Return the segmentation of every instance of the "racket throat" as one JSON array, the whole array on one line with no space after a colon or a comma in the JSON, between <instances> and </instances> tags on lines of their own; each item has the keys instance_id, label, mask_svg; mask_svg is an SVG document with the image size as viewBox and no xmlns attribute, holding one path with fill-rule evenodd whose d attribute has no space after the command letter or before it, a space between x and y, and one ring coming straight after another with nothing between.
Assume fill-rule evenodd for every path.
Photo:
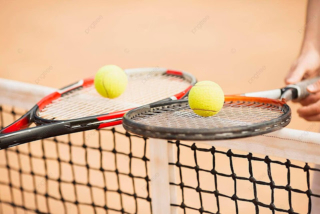
<instances>
[{"instance_id":1,"label":"racket throat","mask_svg":"<svg viewBox=\"0 0 320 214\"><path fill-rule=\"evenodd\" d=\"M78 125L80 124L76 124L72 127L69 128L75 128L92 127L96 127L96 129L100 129L102 128L109 127L122 124L122 116L121 118L107 119L108 120L97 121L89 123Z\"/></svg>"},{"instance_id":2,"label":"racket throat","mask_svg":"<svg viewBox=\"0 0 320 214\"><path fill-rule=\"evenodd\" d=\"M287 87L282 89L281 90L281 95L280 99L286 99L284 100L289 101L294 100L298 98L298 90L297 88Z\"/></svg>"}]
</instances>

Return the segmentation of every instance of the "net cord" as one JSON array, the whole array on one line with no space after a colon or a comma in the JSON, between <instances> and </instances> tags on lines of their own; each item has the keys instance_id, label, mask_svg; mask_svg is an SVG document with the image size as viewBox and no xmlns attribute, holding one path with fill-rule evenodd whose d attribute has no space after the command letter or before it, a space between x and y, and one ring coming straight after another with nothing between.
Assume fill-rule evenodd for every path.
<instances>
[{"instance_id":1,"label":"net cord","mask_svg":"<svg viewBox=\"0 0 320 214\"><path fill-rule=\"evenodd\" d=\"M198 142L212 146L227 148L234 150L239 150L253 153L266 155L311 163L320 164L320 134L312 132L307 131L297 130L287 128L283 128L283 129L267 134L262 135L253 137L228 140L206 141ZM159 144L166 144L166 140L160 140L156 142ZM153 138L150 142L154 142Z\"/></svg>"},{"instance_id":2,"label":"net cord","mask_svg":"<svg viewBox=\"0 0 320 214\"><path fill-rule=\"evenodd\" d=\"M56 89L48 87L33 84L16 81L5 79L0 78L0 104L14 106L23 109L27 110L33 107L40 100L47 95L55 91L56 91Z\"/></svg>"},{"instance_id":3,"label":"net cord","mask_svg":"<svg viewBox=\"0 0 320 214\"><path fill-rule=\"evenodd\" d=\"M320 164L320 134L312 132L292 129L284 128L277 131L271 133L248 138L228 140L214 141L206 141L205 143L212 146L229 147L227 148L233 149L266 155L285 158L300 161L311 163Z\"/></svg>"}]
</instances>

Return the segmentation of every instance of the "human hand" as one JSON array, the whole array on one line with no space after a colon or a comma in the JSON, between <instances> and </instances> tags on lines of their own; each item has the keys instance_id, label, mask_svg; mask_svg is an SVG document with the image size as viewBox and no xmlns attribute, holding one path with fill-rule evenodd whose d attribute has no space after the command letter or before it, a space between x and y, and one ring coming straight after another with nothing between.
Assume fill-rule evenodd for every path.
<instances>
[{"instance_id":1,"label":"human hand","mask_svg":"<svg viewBox=\"0 0 320 214\"><path fill-rule=\"evenodd\" d=\"M285 80L286 84L293 84L298 82L304 79L313 77L319 74L320 66L320 56L318 51L314 48L310 48L307 50L302 52L302 53L298 58L293 64ZM304 99L299 101L302 107L298 109L298 115L308 121L320 121L320 81L318 81L313 84L308 86L307 89L310 93L308 97Z\"/></svg>"},{"instance_id":2,"label":"human hand","mask_svg":"<svg viewBox=\"0 0 320 214\"><path fill-rule=\"evenodd\" d=\"M286 84L293 84L298 82L304 79L309 78L316 76L319 72L320 66L320 57L319 52L313 45L302 52L300 56L298 58L292 65L286 78L285 79Z\"/></svg>"},{"instance_id":3,"label":"human hand","mask_svg":"<svg viewBox=\"0 0 320 214\"><path fill-rule=\"evenodd\" d=\"M303 118L308 121L320 121L320 91L318 91L314 93L309 95L308 97L300 101L300 102L302 106L297 111L299 116ZM319 81L317 84L318 84L319 87Z\"/></svg>"}]
</instances>

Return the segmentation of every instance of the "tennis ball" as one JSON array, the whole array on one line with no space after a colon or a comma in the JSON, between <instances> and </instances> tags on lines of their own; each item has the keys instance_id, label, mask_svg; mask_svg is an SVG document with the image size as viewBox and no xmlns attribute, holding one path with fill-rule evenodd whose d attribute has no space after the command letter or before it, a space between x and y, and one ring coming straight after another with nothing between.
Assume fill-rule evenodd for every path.
<instances>
[{"instance_id":1,"label":"tennis ball","mask_svg":"<svg viewBox=\"0 0 320 214\"><path fill-rule=\"evenodd\" d=\"M224 102L224 94L220 86L214 82L210 81L202 81L195 84L190 91L188 98L189 105L192 110L197 114L201 116L206 117L212 116L216 114L222 109Z\"/></svg>"},{"instance_id":2,"label":"tennis ball","mask_svg":"<svg viewBox=\"0 0 320 214\"><path fill-rule=\"evenodd\" d=\"M104 97L110 98L111 99L115 98L119 96L125 91L127 84L128 80L125 72L119 67L115 65L106 65L99 69L95 76L94 83L94 85L98 93Z\"/></svg>"}]
</instances>

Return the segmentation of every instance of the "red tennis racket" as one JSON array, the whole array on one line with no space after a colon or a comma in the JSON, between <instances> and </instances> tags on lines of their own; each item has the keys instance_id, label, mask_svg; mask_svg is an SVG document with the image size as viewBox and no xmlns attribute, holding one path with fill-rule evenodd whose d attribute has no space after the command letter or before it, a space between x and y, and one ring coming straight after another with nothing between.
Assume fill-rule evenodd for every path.
<instances>
[{"instance_id":1,"label":"red tennis racket","mask_svg":"<svg viewBox=\"0 0 320 214\"><path fill-rule=\"evenodd\" d=\"M129 69L125 70L128 77L128 85L126 91L119 97L115 99L104 98L97 93L93 85L94 81L93 78L84 79L61 89L48 95L38 102L35 106L19 119L10 125L1 130L0 135L0 149L2 149L45 138L87 130L103 128L121 124L123 115L128 111L132 109L146 104L180 99L184 98L196 81L195 77L186 72L169 70L162 68L141 68L139 69ZM37 126L29 128L34 122Z\"/></svg>"}]
</instances>

